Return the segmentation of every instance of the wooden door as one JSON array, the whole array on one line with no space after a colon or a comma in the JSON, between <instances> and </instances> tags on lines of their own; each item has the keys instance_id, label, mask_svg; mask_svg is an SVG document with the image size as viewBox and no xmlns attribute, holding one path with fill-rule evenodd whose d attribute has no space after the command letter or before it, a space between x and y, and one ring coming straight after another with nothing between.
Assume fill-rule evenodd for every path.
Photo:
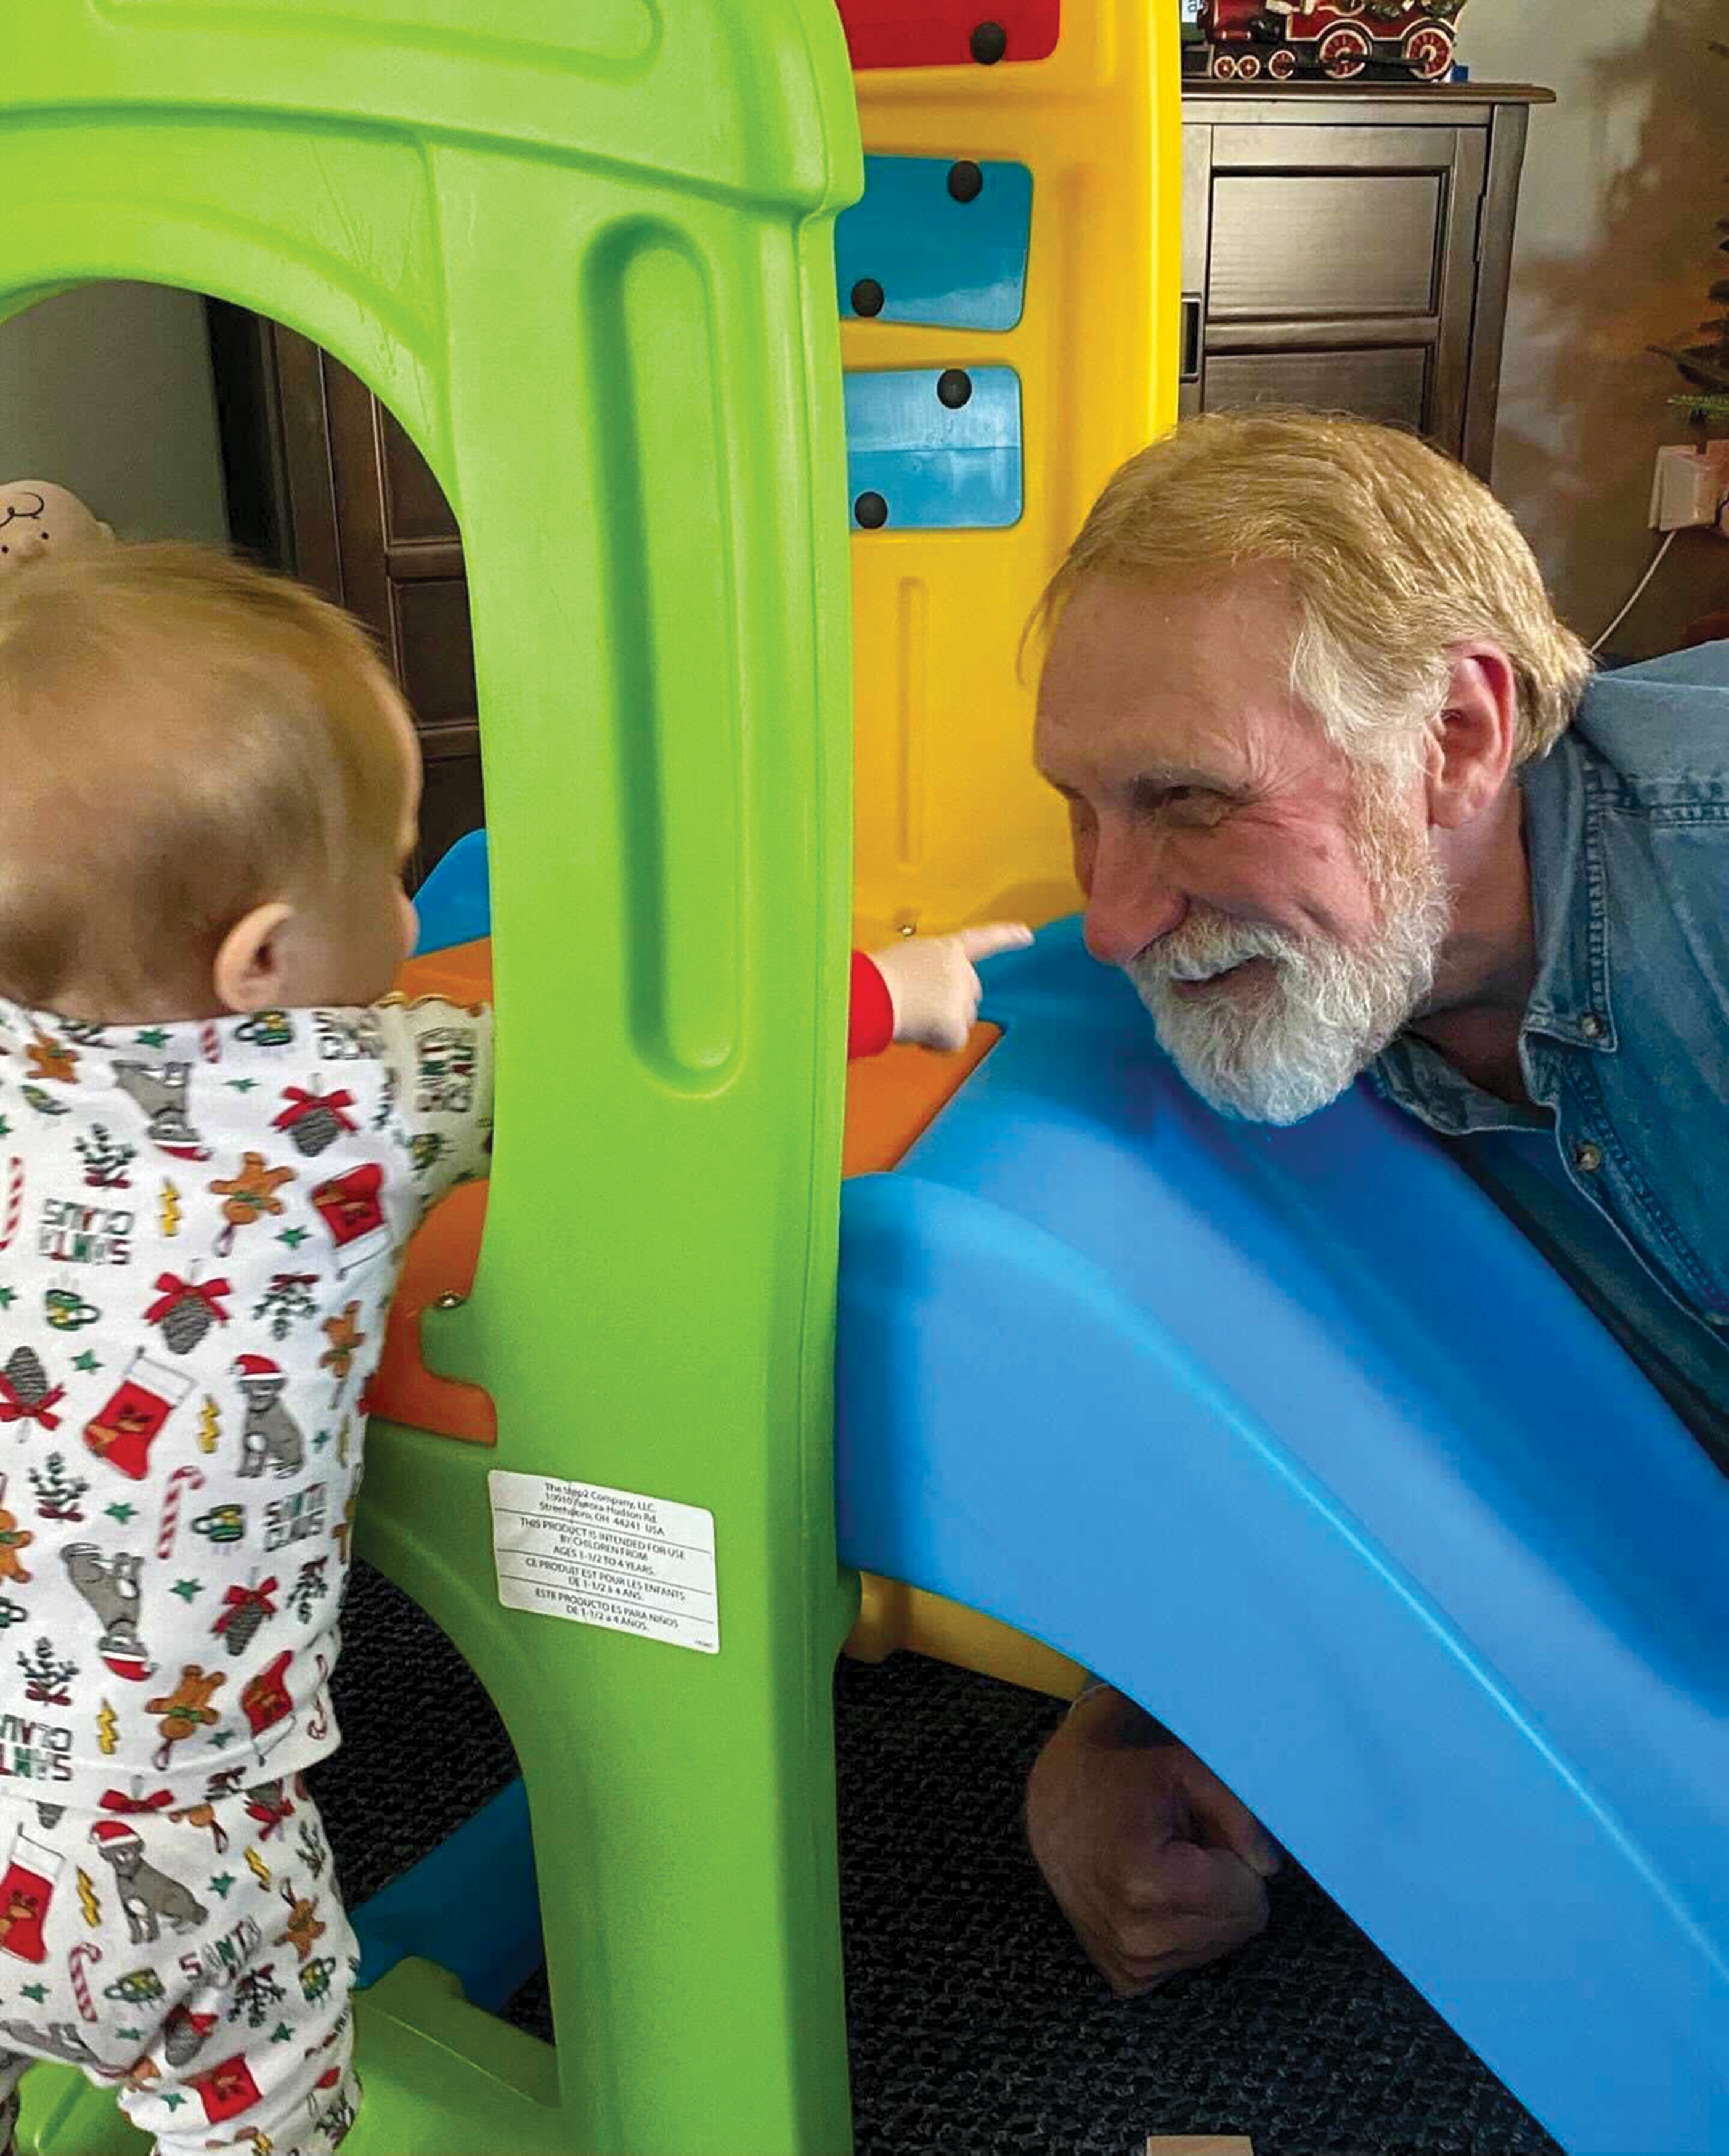
<instances>
[{"instance_id":1,"label":"wooden door","mask_svg":"<svg viewBox=\"0 0 1729 2156\"><path fill-rule=\"evenodd\" d=\"M466 583L457 521L430 470L392 414L348 372L316 344L275 323L212 303L209 315L232 526L237 544L321 591L372 629L413 712L426 762L415 883L458 837L485 822L477 707Z\"/></svg>"}]
</instances>

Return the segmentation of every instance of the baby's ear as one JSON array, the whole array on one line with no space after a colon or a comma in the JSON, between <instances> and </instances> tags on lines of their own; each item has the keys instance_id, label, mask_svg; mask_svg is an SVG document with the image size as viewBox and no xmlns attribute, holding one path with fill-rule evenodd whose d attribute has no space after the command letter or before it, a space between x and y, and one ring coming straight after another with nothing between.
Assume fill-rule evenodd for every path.
<instances>
[{"instance_id":1,"label":"baby's ear","mask_svg":"<svg viewBox=\"0 0 1729 2156\"><path fill-rule=\"evenodd\" d=\"M224 938L212 967L212 985L216 998L226 1011L241 1014L284 1005L282 933L294 911L285 902L273 901L254 908L235 924Z\"/></svg>"}]
</instances>

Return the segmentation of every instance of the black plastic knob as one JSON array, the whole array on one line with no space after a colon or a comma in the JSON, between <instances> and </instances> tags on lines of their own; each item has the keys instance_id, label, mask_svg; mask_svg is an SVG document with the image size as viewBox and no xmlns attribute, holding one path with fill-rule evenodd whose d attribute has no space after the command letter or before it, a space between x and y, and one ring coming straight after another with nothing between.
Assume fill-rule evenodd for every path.
<instances>
[{"instance_id":1,"label":"black plastic knob","mask_svg":"<svg viewBox=\"0 0 1729 2156\"><path fill-rule=\"evenodd\" d=\"M936 393L939 400L946 408L953 410L964 407L970 400L973 392L973 386L969 374L963 369L952 368L942 372L936 384Z\"/></svg>"},{"instance_id":2,"label":"black plastic knob","mask_svg":"<svg viewBox=\"0 0 1729 2156\"><path fill-rule=\"evenodd\" d=\"M964 159L951 165L947 181L947 192L959 203L969 203L977 199L983 188L983 175L977 162Z\"/></svg>"},{"instance_id":3,"label":"black plastic knob","mask_svg":"<svg viewBox=\"0 0 1729 2156\"><path fill-rule=\"evenodd\" d=\"M971 33L970 49L972 59L981 65L993 65L1003 59L1008 48L1007 33L1000 24L990 20L978 23Z\"/></svg>"},{"instance_id":4,"label":"black plastic knob","mask_svg":"<svg viewBox=\"0 0 1729 2156\"><path fill-rule=\"evenodd\" d=\"M874 317L880 313L885 303L885 293L880 283L871 278L862 278L855 283L850 293L850 303L855 314L865 317Z\"/></svg>"},{"instance_id":5,"label":"black plastic knob","mask_svg":"<svg viewBox=\"0 0 1729 2156\"><path fill-rule=\"evenodd\" d=\"M886 523L888 516L888 505L881 495L874 491L866 491L858 497L854 505L854 514L859 525L864 529L878 529Z\"/></svg>"}]
</instances>

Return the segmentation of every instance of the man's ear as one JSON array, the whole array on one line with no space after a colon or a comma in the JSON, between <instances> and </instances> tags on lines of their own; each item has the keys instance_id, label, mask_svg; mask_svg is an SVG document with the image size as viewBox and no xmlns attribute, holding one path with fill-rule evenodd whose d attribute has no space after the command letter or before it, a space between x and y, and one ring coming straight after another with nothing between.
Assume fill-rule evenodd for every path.
<instances>
[{"instance_id":1,"label":"man's ear","mask_svg":"<svg viewBox=\"0 0 1729 2156\"><path fill-rule=\"evenodd\" d=\"M274 901L253 909L232 928L223 940L213 963L212 978L215 996L224 1009L239 1014L284 1006L282 933L294 911L288 904Z\"/></svg>"},{"instance_id":2,"label":"man's ear","mask_svg":"<svg viewBox=\"0 0 1729 2156\"><path fill-rule=\"evenodd\" d=\"M1425 777L1430 823L1445 829L1458 829L1470 822L1500 796L1512 766L1519 716L1516 684L1511 663L1500 646L1485 643L1456 645L1450 653L1445 701L1430 742Z\"/></svg>"}]
</instances>

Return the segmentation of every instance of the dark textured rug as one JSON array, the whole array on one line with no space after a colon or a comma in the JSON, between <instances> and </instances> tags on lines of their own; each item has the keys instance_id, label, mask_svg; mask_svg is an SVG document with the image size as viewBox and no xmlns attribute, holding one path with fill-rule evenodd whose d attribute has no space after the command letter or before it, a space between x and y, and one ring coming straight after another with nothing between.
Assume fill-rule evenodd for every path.
<instances>
[{"instance_id":1,"label":"dark textured rug","mask_svg":"<svg viewBox=\"0 0 1729 2156\"><path fill-rule=\"evenodd\" d=\"M1133 2002L1116 2002L1093 1974L1044 1890L1019 1831L1019 1798L1028 1765L1059 1710L1036 1696L905 1655L875 1668L843 1663L836 1691L842 1898L858 2156L1129 2156L1149 2133L1252 2134L1257 2156L1552 2156L1556 2146L1317 1887L1291 1867L1275 1884L1269 1933L1228 1961ZM314 1777L340 1874L351 1902L377 1889L466 1817L515 1771L509 1743L470 1673L438 1630L374 1571L359 1567L351 1591L337 1691L346 1748ZM512 2003L510 2017L550 2037L545 1982L533 1980Z\"/></svg>"}]
</instances>

